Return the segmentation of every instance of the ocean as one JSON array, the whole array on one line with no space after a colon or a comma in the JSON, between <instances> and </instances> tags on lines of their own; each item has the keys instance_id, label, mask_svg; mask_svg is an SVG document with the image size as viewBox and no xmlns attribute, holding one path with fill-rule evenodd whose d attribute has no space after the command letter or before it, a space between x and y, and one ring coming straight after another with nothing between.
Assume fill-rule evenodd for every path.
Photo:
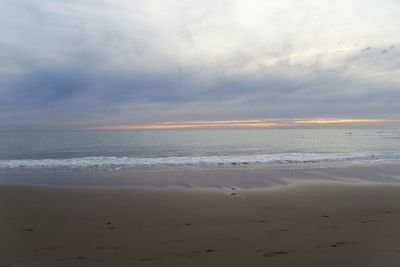
<instances>
[{"instance_id":1,"label":"ocean","mask_svg":"<svg viewBox=\"0 0 400 267\"><path fill-rule=\"evenodd\" d=\"M0 169L28 168L41 169L81 169L92 168L111 169L152 167L156 168L193 166L202 167L224 165L237 165L298 164L305 163L379 161L400 159L400 129L281 129L233 129L219 130L164 130L142 131L65 131L37 132L0 132Z\"/></svg>"}]
</instances>

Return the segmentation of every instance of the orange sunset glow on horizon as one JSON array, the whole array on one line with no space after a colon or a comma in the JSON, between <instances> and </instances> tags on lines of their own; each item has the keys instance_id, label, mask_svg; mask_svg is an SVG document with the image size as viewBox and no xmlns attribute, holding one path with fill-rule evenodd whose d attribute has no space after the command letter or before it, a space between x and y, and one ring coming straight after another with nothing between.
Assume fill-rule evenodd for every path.
<instances>
[{"instance_id":1,"label":"orange sunset glow on horizon","mask_svg":"<svg viewBox=\"0 0 400 267\"><path fill-rule=\"evenodd\" d=\"M238 120L205 120L193 121L171 122L166 122L143 124L127 124L106 126L92 127L88 129L93 130L154 130L177 129L202 129L247 128L269 128L292 127L317 126L328 125L358 125L386 123L391 122L395 122L396 120L370 118L316 118L298 119L300 118L292 119L260 119Z\"/></svg>"}]
</instances>

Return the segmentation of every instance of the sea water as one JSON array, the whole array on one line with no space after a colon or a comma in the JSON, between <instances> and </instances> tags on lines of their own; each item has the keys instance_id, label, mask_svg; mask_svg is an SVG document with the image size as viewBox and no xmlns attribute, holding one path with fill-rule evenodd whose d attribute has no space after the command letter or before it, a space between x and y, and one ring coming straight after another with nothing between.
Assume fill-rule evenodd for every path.
<instances>
[{"instance_id":1,"label":"sea water","mask_svg":"<svg viewBox=\"0 0 400 267\"><path fill-rule=\"evenodd\" d=\"M157 167L155 168L194 166L245 165L291 164L337 162L381 161L400 159L400 129L242 129L214 130L163 130L141 131L76 131L22 132L0 132L0 169L28 168L41 169L73 169L100 168L104 169Z\"/></svg>"}]
</instances>

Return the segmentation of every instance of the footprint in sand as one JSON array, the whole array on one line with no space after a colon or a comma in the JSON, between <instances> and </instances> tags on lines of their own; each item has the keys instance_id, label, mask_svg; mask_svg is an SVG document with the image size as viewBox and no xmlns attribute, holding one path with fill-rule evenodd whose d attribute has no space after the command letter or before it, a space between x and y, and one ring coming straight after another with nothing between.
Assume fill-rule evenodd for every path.
<instances>
[{"instance_id":1,"label":"footprint in sand","mask_svg":"<svg viewBox=\"0 0 400 267\"><path fill-rule=\"evenodd\" d=\"M202 252L196 251L191 251L187 252L183 252L177 253L172 254L177 257L190 258L192 258L200 254Z\"/></svg>"},{"instance_id":2,"label":"footprint in sand","mask_svg":"<svg viewBox=\"0 0 400 267\"><path fill-rule=\"evenodd\" d=\"M379 220L375 219L369 219L365 220L361 220L360 223L366 224L365 223L377 222Z\"/></svg>"},{"instance_id":3,"label":"footprint in sand","mask_svg":"<svg viewBox=\"0 0 400 267\"><path fill-rule=\"evenodd\" d=\"M274 251L266 252L262 254L265 257L275 257L283 255L285 255L289 254L289 251L285 250L280 250L278 251Z\"/></svg>"},{"instance_id":4,"label":"footprint in sand","mask_svg":"<svg viewBox=\"0 0 400 267\"><path fill-rule=\"evenodd\" d=\"M332 216L328 215L321 215L317 217L321 218L329 218Z\"/></svg>"},{"instance_id":5,"label":"footprint in sand","mask_svg":"<svg viewBox=\"0 0 400 267\"><path fill-rule=\"evenodd\" d=\"M106 224L107 226L100 229L109 230L114 230L117 228L115 226L111 226L111 222L110 221L106 222Z\"/></svg>"},{"instance_id":6,"label":"footprint in sand","mask_svg":"<svg viewBox=\"0 0 400 267\"><path fill-rule=\"evenodd\" d=\"M358 244L358 242L348 241L339 241L335 243L330 245L317 245L314 247L319 248L328 248L326 247L336 248L345 246L349 245L353 245Z\"/></svg>"},{"instance_id":7,"label":"footprint in sand","mask_svg":"<svg viewBox=\"0 0 400 267\"><path fill-rule=\"evenodd\" d=\"M378 211L378 213L383 214L389 214L394 213L390 210L380 210L382 211Z\"/></svg>"},{"instance_id":8,"label":"footprint in sand","mask_svg":"<svg viewBox=\"0 0 400 267\"><path fill-rule=\"evenodd\" d=\"M353 245L358 244L357 242L349 241L339 241L334 244L330 245L330 247L341 247L349 245Z\"/></svg>"},{"instance_id":9,"label":"footprint in sand","mask_svg":"<svg viewBox=\"0 0 400 267\"><path fill-rule=\"evenodd\" d=\"M252 223L264 223L267 221L264 219L257 219L259 220L255 220L249 221Z\"/></svg>"},{"instance_id":10,"label":"footprint in sand","mask_svg":"<svg viewBox=\"0 0 400 267\"><path fill-rule=\"evenodd\" d=\"M140 259L139 260L139 261L144 262L148 262L154 260L153 258L142 258Z\"/></svg>"},{"instance_id":11,"label":"footprint in sand","mask_svg":"<svg viewBox=\"0 0 400 267\"><path fill-rule=\"evenodd\" d=\"M117 228L113 226L109 226L107 227L103 227L99 229L106 230L114 230Z\"/></svg>"},{"instance_id":12,"label":"footprint in sand","mask_svg":"<svg viewBox=\"0 0 400 267\"><path fill-rule=\"evenodd\" d=\"M35 230L34 228L24 228L26 229L22 229L19 231L31 232Z\"/></svg>"}]
</instances>

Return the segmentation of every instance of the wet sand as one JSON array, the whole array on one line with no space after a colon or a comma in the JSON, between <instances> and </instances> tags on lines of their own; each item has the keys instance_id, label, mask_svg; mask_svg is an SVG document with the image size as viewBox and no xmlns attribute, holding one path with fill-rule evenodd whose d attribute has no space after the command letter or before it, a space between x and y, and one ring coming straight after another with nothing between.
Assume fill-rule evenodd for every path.
<instances>
[{"instance_id":1,"label":"wet sand","mask_svg":"<svg viewBox=\"0 0 400 267\"><path fill-rule=\"evenodd\" d=\"M191 188L119 188L20 186L0 185L0 266L245 266L364 266L400 266L400 186L389 184L348 184L333 182L314 182L266 189L220 188L211 189Z\"/></svg>"}]
</instances>

